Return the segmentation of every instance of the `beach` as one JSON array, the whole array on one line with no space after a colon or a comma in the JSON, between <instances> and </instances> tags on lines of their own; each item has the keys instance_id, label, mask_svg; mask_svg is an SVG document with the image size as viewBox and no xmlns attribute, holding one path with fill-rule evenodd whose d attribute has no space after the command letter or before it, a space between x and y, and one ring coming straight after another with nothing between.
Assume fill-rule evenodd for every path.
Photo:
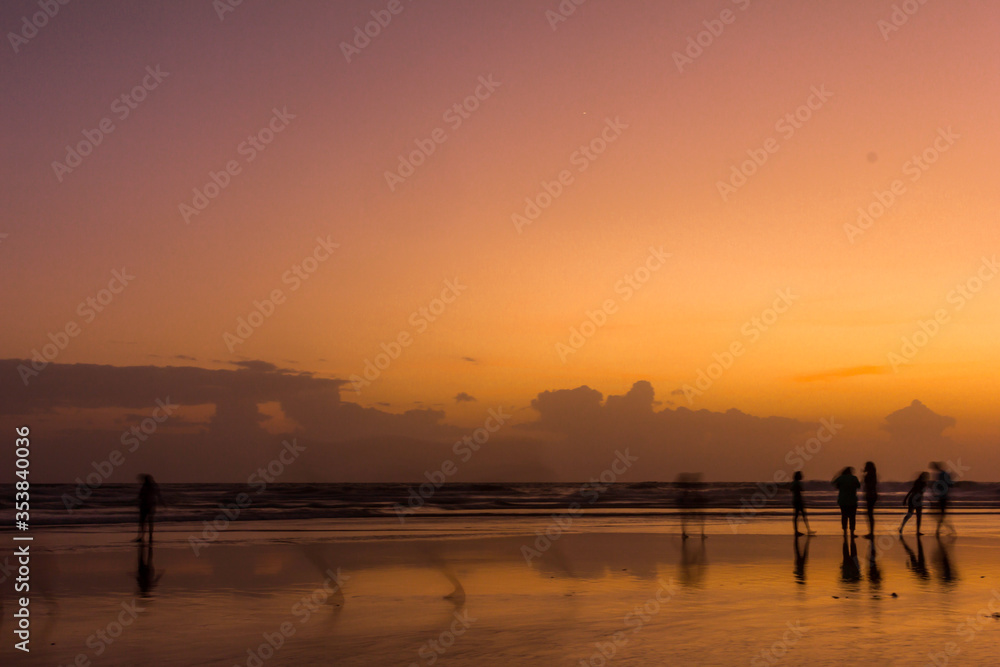
<instances>
[{"instance_id":1,"label":"beach","mask_svg":"<svg viewBox=\"0 0 1000 667\"><path fill-rule=\"evenodd\" d=\"M1000 579L994 566L1000 531L996 514L956 515L959 537L936 540L930 516L918 541L910 528L902 541L887 532L897 526L898 514L878 515L882 528L874 540L844 541L834 516L813 516L814 537L793 539L787 517L764 517L733 527L717 517L706 522L707 539L681 539L678 516L582 516L558 531L551 516L422 518L406 521L365 518L235 522L196 552L190 539L203 529L195 523L162 523L151 549L131 542L131 527L118 524L39 529L32 545L31 653L12 649L10 587L4 586L2 663L23 665L432 665L689 665L990 664L1000 645Z\"/></svg>"}]
</instances>

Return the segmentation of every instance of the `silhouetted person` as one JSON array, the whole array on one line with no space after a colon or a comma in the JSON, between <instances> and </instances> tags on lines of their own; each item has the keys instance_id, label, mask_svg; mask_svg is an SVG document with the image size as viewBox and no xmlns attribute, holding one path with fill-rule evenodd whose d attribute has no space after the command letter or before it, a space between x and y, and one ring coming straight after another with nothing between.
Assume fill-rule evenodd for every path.
<instances>
[{"instance_id":1,"label":"silhouetted person","mask_svg":"<svg viewBox=\"0 0 1000 667\"><path fill-rule=\"evenodd\" d=\"M677 478L677 484L680 489L678 503L681 513L682 540L689 538L688 529L689 522L693 519L698 523L702 540L706 538L705 531L705 521L704 514L701 510L704 502L700 489L700 473L680 473Z\"/></svg>"},{"instance_id":2,"label":"silhouetted person","mask_svg":"<svg viewBox=\"0 0 1000 667\"><path fill-rule=\"evenodd\" d=\"M907 522L912 515L916 514L916 533L918 536L922 535L921 528L924 492L926 487L928 476L927 472L922 472L917 478L910 490L903 499L903 504L907 506L908 510L903 519L898 531L901 535Z\"/></svg>"},{"instance_id":3,"label":"silhouetted person","mask_svg":"<svg viewBox=\"0 0 1000 667\"><path fill-rule=\"evenodd\" d=\"M951 521L947 519L947 511L949 503L949 496L950 490L954 483L950 475L944 468L940 462L931 462L930 466L936 471L935 480L932 486L932 493L938 509L936 535L940 535L942 525L947 521L949 528L953 534L956 532Z\"/></svg>"},{"instance_id":4,"label":"silhouetted person","mask_svg":"<svg viewBox=\"0 0 1000 667\"><path fill-rule=\"evenodd\" d=\"M929 579L921 538L918 533L917 542L917 553L915 554L904 538L900 535L900 540L907 552L909 558L908 567L918 579Z\"/></svg>"},{"instance_id":5,"label":"silhouetted person","mask_svg":"<svg viewBox=\"0 0 1000 667\"><path fill-rule=\"evenodd\" d=\"M804 549L800 548L800 539L801 533L797 533L794 539L795 553L795 578L797 583L804 585L806 582L806 567L808 558L809 544L812 536L807 536L805 540Z\"/></svg>"},{"instance_id":6,"label":"silhouetted person","mask_svg":"<svg viewBox=\"0 0 1000 667\"><path fill-rule=\"evenodd\" d=\"M151 540L148 544L138 544L138 564L136 576L137 583L140 593L144 597L148 597L150 593L159 581L162 575L157 575L153 563L153 548Z\"/></svg>"},{"instance_id":7,"label":"silhouetted person","mask_svg":"<svg viewBox=\"0 0 1000 667\"><path fill-rule=\"evenodd\" d=\"M878 499L878 480L876 466L871 460L865 463L863 483L865 495L869 531L866 537L870 538L874 538L874 520L875 506Z\"/></svg>"},{"instance_id":8,"label":"silhouetted person","mask_svg":"<svg viewBox=\"0 0 1000 667\"><path fill-rule=\"evenodd\" d=\"M860 482L853 472L853 467L847 465L831 483L838 489L838 497L837 501L841 514L842 529L846 534L849 524L852 537L855 533L856 523L856 516L858 504L857 492L860 487Z\"/></svg>"},{"instance_id":9,"label":"silhouetted person","mask_svg":"<svg viewBox=\"0 0 1000 667\"><path fill-rule=\"evenodd\" d=\"M151 475L142 474L137 477L142 483L138 496L139 516L138 535L134 541L142 542L147 524L148 528L149 541L152 543L154 518L157 505L163 502L159 487Z\"/></svg>"},{"instance_id":10,"label":"silhouetted person","mask_svg":"<svg viewBox=\"0 0 1000 667\"><path fill-rule=\"evenodd\" d=\"M793 527L795 536L799 536L805 534L798 530L798 519L800 514L804 522L806 529L810 535L816 533L810 529L808 520L804 505L803 494L803 484L802 480L803 476L801 471L796 471L793 476L793 480L790 484L790 489L792 494L793 514Z\"/></svg>"},{"instance_id":11,"label":"silhouetted person","mask_svg":"<svg viewBox=\"0 0 1000 667\"><path fill-rule=\"evenodd\" d=\"M845 532L843 538L841 575L844 582L855 582L860 581L861 577L860 562L859 562L856 543L852 534L848 543L848 534Z\"/></svg>"}]
</instances>

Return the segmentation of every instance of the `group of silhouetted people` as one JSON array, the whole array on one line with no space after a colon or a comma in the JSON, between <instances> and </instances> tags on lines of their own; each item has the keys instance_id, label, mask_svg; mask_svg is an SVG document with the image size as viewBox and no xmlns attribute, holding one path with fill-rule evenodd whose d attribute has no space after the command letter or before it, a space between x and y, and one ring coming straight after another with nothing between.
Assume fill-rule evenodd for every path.
<instances>
[{"instance_id":1,"label":"group of silhouetted people","mask_svg":"<svg viewBox=\"0 0 1000 667\"><path fill-rule=\"evenodd\" d=\"M842 529L846 537L849 528L852 538L855 534L858 503L858 490L864 488L869 531L865 537L870 538L874 536L875 524L875 507L878 500L878 475L876 467L872 461L868 461L864 468L863 482L855 476L853 467L847 466L831 482L838 490L837 504L840 510ZM908 520L915 514L917 535L922 535L921 526L924 496L929 485L933 500L938 509L936 534L940 535L942 528L945 524L954 534L954 528L947 516L950 490L955 483L941 462L931 462L930 466L935 472L933 482L928 472L921 472L904 498L903 503L908 509L898 529L901 535ZM801 515L809 534L815 534L809 527L802 494L803 486L801 471L796 471L789 487L792 494L793 512L793 528L796 536L805 534L798 530L798 520Z\"/></svg>"}]
</instances>

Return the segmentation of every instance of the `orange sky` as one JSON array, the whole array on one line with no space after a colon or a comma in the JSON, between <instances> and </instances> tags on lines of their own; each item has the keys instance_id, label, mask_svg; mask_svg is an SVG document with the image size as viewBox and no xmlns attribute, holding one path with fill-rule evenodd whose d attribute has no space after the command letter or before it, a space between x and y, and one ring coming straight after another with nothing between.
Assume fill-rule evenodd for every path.
<instances>
[{"instance_id":1,"label":"orange sky","mask_svg":"<svg viewBox=\"0 0 1000 667\"><path fill-rule=\"evenodd\" d=\"M1000 132L995 121L999 8L983 1L922 5L898 30L883 34L893 2L775 3L718 1L690 3L588 2L553 29L544 12L559 3L410 3L348 63L340 45L384 3L272 5L247 1L220 20L210 3L190 2L159 9L65 6L33 38L4 54L4 194L0 358L26 359L72 320L82 327L55 362L231 368L231 361L257 359L330 378L348 379L404 331L413 341L360 395L345 386L341 398L393 412L437 404L455 425L478 425L488 405L526 406L539 392L587 385L606 394L624 394L637 380L649 380L662 404L814 420L833 414L874 435L885 416L917 400L957 421L949 435L963 442L995 441L1000 280L991 281L999 238L994 164ZM223 336L276 288L287 298L251 337L229 350ZM116 128L60 182L52 165L107 116ZM233 159L240 169L204 211L186 221L179 208ZM136 278L90 323L77 304L98 293L123 266ZM390 189L384 174L437 130L442 140L413 174ZM693 401L679 392L737 341L744 352ZM557 346L610 299L615 310L578 351L561 357ZM674 56L726 10L733 19L680 73ZM286 272L314 252L318 236L340 246L295 290ZM113 104L158 65L168 73L123 120ZM896 370L890 357L940 309L946 321ZM529 226L511 220L565 170L562 191ZM466 287L424 331L412 314L432 304L450 279ZM284 126L250 162L244 141L270 123L275 110L286 110ZM898 179L893 203L867 229L845 229ZM637 290L619 282L645 264L652 247L670 255ZM766 152L766 161L724 198L719 187L742 162ZM759 337L747 333L774 302L780 289L796 297ZM0 24L13 31L37 6L22 1L3 6ZM467 118L445 112L478 90L481 96ZM576 151L602 134L612 138L592 160ZM456 403L460 391L478 400Z\"/></svg>"}]
</instances>

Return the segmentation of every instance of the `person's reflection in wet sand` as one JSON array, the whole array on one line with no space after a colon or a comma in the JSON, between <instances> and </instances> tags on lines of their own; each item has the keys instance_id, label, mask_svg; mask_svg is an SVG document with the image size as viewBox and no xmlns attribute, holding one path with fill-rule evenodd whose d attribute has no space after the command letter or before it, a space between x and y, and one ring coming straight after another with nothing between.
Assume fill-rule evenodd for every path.
<instances>
[{"instance_id":1,"label":"person's reflection in wet sand","mask_svg":"<svg viewBox=\"0 0 1000 667\"><path fill-rule=\"evenodd\" d=\"M157 574L153 564L153 547L152 542L137 544L138 556L138 563L136 575L136 580L141 597L148 598L162 577L163 573Z\"/></svg>"},{"instance_id":2,"label":"person's reflection in wet sand","mask_svg":"<svg viewBox=\"0 0 1000 667\"><path fill-rule=\"evenodd\" d=\"M694 588L701 588L704 581L707 564L705 540L699 540L696 546L683 538L681 546L681 559L679 565L679 575L680 583L684 586Z\"/></svg>"},{"instance_id":3,"label":"person's reflection in wet sand","mask_svg":"<svg viewBox=\"0 0 1000 667\"><path fill-rule=\"evenodd\" d=\"M808 558L809 546L812 537L807 535L803 541L798 533L794 538L795 554L795 579L797 584L805 585L806 581L806 567ZM804 541L804 547L800 546Z\"/></svg>"},{"instance_id":4,"label":"person's reflection in wet sand","mask_svg":"<svg viewBox=\"0 0 1000 667\"><path fill-rule=\"evenodd\" d=\"M703 511L705 500L701 487L701 473L679 473L676 484L679 490L678 505L681 515L682 540L691 537L688 533L689 526L699 527L701 539L706 539L705 530L705 515Z\"/></svg>"},{"instance_id":5,"label":"person's reflection in wet sand","mask_svg":"<svg viewBox=\"0 0 1000 667\"><path fill-rule=\"evenodd\" d=\"M876 594L881 590L881 574L877 559L877 553L876 542L873 538L869 544L868 555L868 579L871 591Z\"/></svg>"},{"instance_id":6,"label":"person's reflection in wet sand","mask_svg":"<svg viewBox=\"0 0 1000 667\"><path fill-rule=\"evenodd\" d=\"M855 538L852 535L849 540L845 532L842 548L842 553L841 578L843 582L853 589L855 584L860 581L862 577Z\"/></svg>"},{"instance_id":7,"label":"person's reflection in wet sand","mask_svg":"<svg viewBox=\"0 0 1000 667\"><path fill-rule=\"evenodd\" d=\"M950 546L953 540L944 539L940 536L936 537L936 547L934 560L940 581L944 586L949 587L955 584L958 580L958 575L953 563L953 559L950 553Z\"/></svg>"},{"instance_id":8,"label":"person's reflection in wet sand","mask_svg":"<svg viewBox=\"0 0 1000 667\"><path fill-rule=\"evenodd\" d=\"M327 559L322 545L313 543L300 545L301 551L305 556L325 578L325 586L332 589L324 603L330 605L332 610L331 621L336 620L346 601L341 585L337 580L340 574L340 569L332 566Z\"/></svg>"},{"instance_id":9,"label":"person's reflection in wet sand","mask_svg":"<svg viewBox=\"0 0 1000 667\"><path fill-rule=\"evenodd\" d=\"M921 580L925 580L929 579L929 573L927 569L921 536L917 536L917 551L915 554L904 537L900 536L900 541L907 553L908 557L907 567L913 572L914 576Z\"/></svg>"}]
</instances>

